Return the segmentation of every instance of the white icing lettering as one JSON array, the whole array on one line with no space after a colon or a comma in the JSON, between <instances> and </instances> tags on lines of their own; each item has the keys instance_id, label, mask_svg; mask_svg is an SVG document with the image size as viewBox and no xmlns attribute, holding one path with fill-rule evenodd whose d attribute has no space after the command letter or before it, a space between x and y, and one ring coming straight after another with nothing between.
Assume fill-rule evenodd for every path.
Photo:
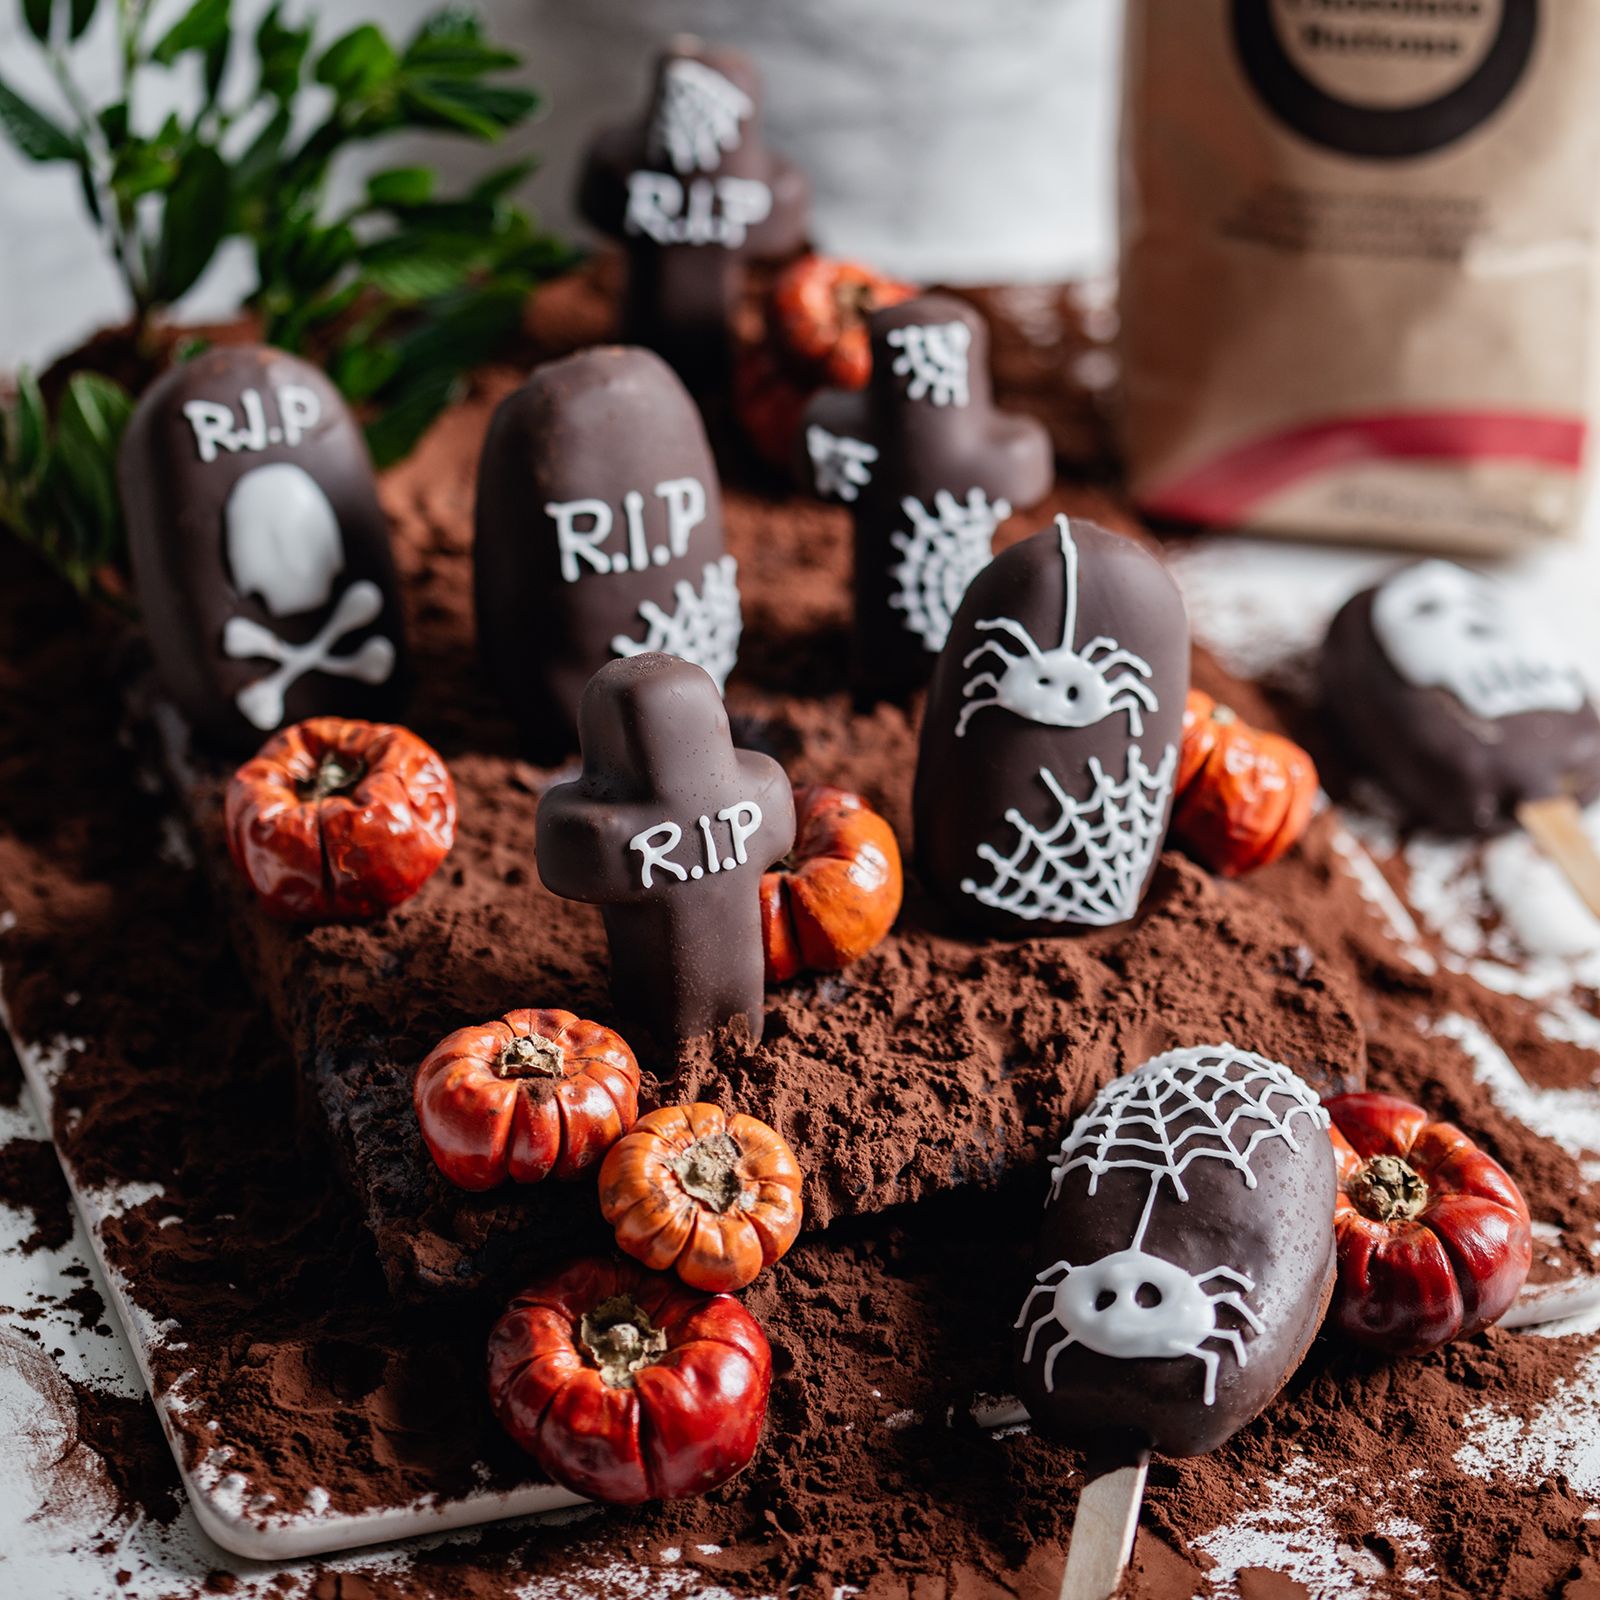
<instances>
[{"instance_id":1,"label":"white icing lettering","mask_svg":"<svg viewBox=\"0 0 1600 1600\"><path fill-rule=\"evenodd\" d=\"M652 546L645 522L647 498L640 490L625 490L621 502L623 547L609 552L601 549L617 530L617 515L609 503L596 497L546 503L543 511L555 521L562 580L574 583L588 571L617 575L664 565L687 554L692 531L705 521L708 501L705 488L698 479L687 477L659 482L650 493L664 505L666 528L663 542Z\"/></svg>"},{"instance_id":2,"label":"white icing lettering","mask_svg":"<svg viewBox=\"0 0 1600 1600\"><path fill-rule=\"evenodd\" d=\"M672 859L685 837L685 828L677 822L665 819L631 837L628 848L640 854L640 885L647 889L653 886L655 870L664 870L681 882L698 881L707 876L732 871L749 862L748 842L762 825L763 812L755 801L743 800L717 811L715 819L703 813L693 821L699 860ZM717 823L728 826L729 846L725 852L719 841Z\"/></svg>"},{"instance_id":3,"label":"white icing lettering","mask_svg":"<svg viewBox=\"0 0 1600 1600\"><path fill-rule=\"evenodd\" d=\"M567 582L576 582L582 574L580 560L596 572L607 573L613 570L610 560L600 554L598 548L610 535L613 525L613 514L610 506L601 499L586 498L571 501L547 503L544 508L546 514L555 520L562 578ZM578 527L578 520L581 516L591 519L586 527Z\"/></svg>"},{"instance_id":4,"label":"white icing lettering","mask_svg":"<svg viewBox=\"0 0 1600 1600\"><path fill-rule=\"evenodd\" d=\"M260 452L279 442L289 448L296 447L321 418L321 402L315 391L304 385L285 384L271 391L275 421L270 418L262 393L254 388L243 390L239 398L239 417L227 403L208 400L186 401L182 411L194 432L199 459L205 464L214 461L220 452Z\"/></svg>"},{"instance_id":5,"label":"white icing lettering","mask_svg":"<svg viewBox=\"0 0 1600 1600\"><path fill-rule=\"evenodd\" d=\"M687 185L672 174L641 170L629 174L624 232L641 235L660 245L712 246L737 250L745 244L749 229L768 219L774 202L770 188L758 180L729 176L692 178Z\"/></svg>"},{"instance_id":6,"label":"white icing lettering","mask_svg":"<svg viewBox=\"0 0 1600 1600\"><path fill-rule=\"evenodd\" d=\"M672 874L682 882L689 877L686 869L668 858L682 839L682 829L678 824L669 820L642 831L630 839L629 848L641 854L640 873L642 887L652 888L654 871L659 868Z\"/></svg>"}]
</instances>

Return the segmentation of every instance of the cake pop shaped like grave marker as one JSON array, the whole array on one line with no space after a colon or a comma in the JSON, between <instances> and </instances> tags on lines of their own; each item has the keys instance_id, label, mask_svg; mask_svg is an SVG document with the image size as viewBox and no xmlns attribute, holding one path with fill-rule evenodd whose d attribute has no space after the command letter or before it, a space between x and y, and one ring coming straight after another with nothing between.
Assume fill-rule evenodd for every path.
<instances>
[{"instance_id":1,"label":"cake pop shaped like grave marker","mask_svg":"<svg viewBox=\"0 0 1600 1600\"><path fill-rule=\"evenodd\" d=\"M962 922L984 931L1014 937L1114 925L1133 918L1150 881L1169 822L1189 673L1188 628L1181 596L1159 560L1136 542L1064 515L1051 527L1008 549L977 577L963 601L937 665L922 729L914 792L915 845L921 876Z\"/></svg>"},{"instance_id":2,"label":"cake pop shaped like grave marker","mask_svg":"<svg viewBox=\"0 0 1600 1600\"><path fill-rule=\"evenodd\" d=\"M336 390L314 366L265 346L217 347L166 374L149 388L132 417L120 452L118 477L138 593L156 663L167 692L204 742L225 750L254 750L265 734L291 722L327 713L383 721L401 711L401 619L387 529L361 433Z\"/></svg>"},{"instance_id":3,"label":"cake pop shaped like grave marker","mask_svg":"<svg viewBox=\"0 0 1600 1600\"><path fill-rule=\"evenodd\" d=\"M599 347L542 366L497 408L479 467L474 574L480 646L492 677L520 725L525 743L540 760L557 761L575 747L578 702L591 676L609 660L650 650L674 654L707 670L720 691L735 662L742 623L735 560L725 552L718 480L699 411L661 358L640 348Z\"/></svg>"},{"instance_id":4,"label":"cake pop shaped like grave marker","mask_svg":"<svg viewBox=\"0 0 1600 1600\"><path fill-rule=\"evenodd\" d=\"M690 382L718 380L726 371L731 323L748 259L778 258L795 252L806 238L810 183L798 169L765 147L760 134L760 76L747 55L685 37L674 42L659 60L652 98L643 115L601 133L589 149L580 188L580 207L591 224L624 241L629 269L623 312L623 338L657 349Z\"/></svg>"},{"instance_id":5,"label":"cake pop shaped like grave marker","mask_svg":"<svg viewBox=\"0 0 1600 1600\"><path fill-rule=\"evenodd\" d=\"M867 698L900 695L926 682L967 586L991 559L993 535L1001 520L1043 498L1053 482L1052 450L1047 432L1039 421L995 410L988 370L988 325L972 307L949 296L927 295L884 309L871 318L872 378L865 391L825 390L812 399L802 432L813 486L818 494L850 505L855 535L854 667L858 690Z\"/></svg>"},{"instance_id":6,"label":"cake pop shaped like grave marker","mask_svg":"<svg viewBox=\"0 0 1600 1600\"><path fill-rule=\"evenodd\" d=\"M649 653L613 662L597 672L583 695L579 718L583 766L581 777L546 792L537 815L537 864L543 885L557 895L602 906L610 953L612 995L619 1012L639 1020L663 1044L691 1039L741 1016L757 1040L763 1025L764 961L760 916L761 875L794 845L795 819L790 781L776 760L734 747L718 687L702 669L671 656Z\"/></svg>"}]
</instances>

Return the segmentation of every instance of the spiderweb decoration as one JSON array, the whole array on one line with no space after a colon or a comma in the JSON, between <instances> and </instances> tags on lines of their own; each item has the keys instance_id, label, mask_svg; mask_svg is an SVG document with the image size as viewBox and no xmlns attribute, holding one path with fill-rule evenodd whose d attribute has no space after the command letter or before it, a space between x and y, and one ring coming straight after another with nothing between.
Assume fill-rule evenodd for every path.
<instances>
[{"instance_id":1,"label":"spiderweb decoration","mask_svg":"<svg viewBox=\"0 0 1600 1600\"><path fill-rule=\"evenodd\" d=\"M1040 767L1038 775L1060 810L1049 828L1040 830L1016 808L1007 809L1005 820L1017 830L1018 839L1009 856L985 843L976 852L994 871L989 883L964 878L961 888L984 904L1026 920L1108 927L1130 919L1137 908L1139 893L1160 842L1177 761L1177 747L1169 744L1154 772L1145 765L1139 745L1129 745L1127 778L1112 780L1096 758L1088 759L1092 790L1082 801L1067 795L1052 772Z\"/></svg>"},{"instance_id":2,"label":"spiderweb decoration","mask_svg":"<svg viewBox=\"0 0 1600 1600\"><path fill-rule=\"evenodd\" d=\"M888 602L891 607L904 611L906 628L920 636L928 650L938 652L945 644L955 612L972 580L991 561L993 532L1012 510L1004 499L990 502L980 487L973 487L963 503L947 490L937 490L932 514L915 496L906 496L900 504L911 525L911 532L892 532L889 540L902 557L888 572L896 587Z\"/></svg>"},{"instance_id":3,"label":"spiderweb decoration","mask_svg":"<svg viewBox=\"0 0 1600 1600\"><path fill-rule=\"evenodd\" d=\"M644 641L637 641L619 633L610 643L617 656L629 657L648 652L665 652L701 666L716 682L721 691L735 663L743 624L734 556L726 556L705 565L702 590L697 592L688 580L680 580L673 586L678 608L669 614L653 601L642 601L639 614L648 627Z\"/></svg>"},{"instance_id":4,"label":"spiderweb decoration","mask_svg":"<svg viewBox=\"0 0 1600 1600\"><path fill-rule=\"evenodd\" d=\"M677 172L714 171L720 166L723 153L736 149L740 141L740 123L754 113L754 103L737 85L701 61L688 58L671 61L666 65L658 114L649 131L647 152L651 159L666 157Z\"/></svg>"},{"instance_id":5,"label":"spiderweb decoration","mask_svg":"<svg viewBox=\"0 0 1600 1600\"><path fill-rule=\"evenodd\" d=\"M1250 1162L1260 1144L1279 1138L1298 1152L1294 1120L1303 1116L1312 1129L1326 1130L1330 1119L1314 1092L1289 1069L1260 1055L1222 1044L1175 1050L1156 1057L1106 1087L1074 1125L1052 1164L1052 1197L1057 1197L1066 1174L1081 1167L1089 1172L1088 1194L1095 1194L1101 1173L1119 1168L1152 1174L1152 1197L1163 1179L1169 1180L1179 1201L1189 1199L1182 1176L1196 1160L1222 1159L1238 1171L1249 1189L1257 1185Z\"/></svg>"}]
</instances>

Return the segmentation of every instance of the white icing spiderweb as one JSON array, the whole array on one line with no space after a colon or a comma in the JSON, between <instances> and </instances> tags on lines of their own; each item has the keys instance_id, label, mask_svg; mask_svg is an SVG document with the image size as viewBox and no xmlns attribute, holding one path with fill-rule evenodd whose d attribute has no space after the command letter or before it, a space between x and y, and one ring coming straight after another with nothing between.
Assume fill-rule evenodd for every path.
<instances>
[{"instance_id":1,"label":"white icing spiderweb","mask_svg":"<svg viewBox=\"0 0 1600 1600\"><path fill-rule=\"evenodd\" d=\"M1137 908L1140 890L1160 842L1177 761L1177 747L1169 744L1154 771L1145 765L1139 745L1129 745L1127 777L1119 781L1111 778L1095 757L1087 763L1094 787L1083 801L1069 796L1046 767L1037 774L1059 807L1057 818L1042 831L1014 807L1007 810L1006 819L1017 831L1017 843L1008 855L985 843L976 852L994 871L988 883L966 878L960 887L982 903L1026 920L1108 927L1129 919Z\"/></svg>"},{"instance_id":2,"label":"white icing spiderweb","mask_svg":"<svg viewBox=\"0 0 1600 1600\"><path fill-rule=\"evenodd\" d=\"M914 496L906 496L901 503L912 530L890 533L891 543L902 557L888 572L896 587L888 602L891 607L904 611L906 628L920 636L929 650L939 652L947 639L953 617L971 581L992 560L992 539L997 526L1010 514L1011 506L1003 499L990 502L981 487L973 487L963 503L947 490L936 491L932 513Z\"/></svg>"},{"instance_id":3,"label":"white icing spiderweb","mask_svg":"<svg viewBox=\"0 0 1600 1600\"><path fill-rule=\"evenodd\" d=\"M1052 1165L1052 1196L1058 1195L1066 1174L1081 1167L1089 1172L1088 1194L1095 1194L1101 1173L1115 1169L1152 1173L1151 1197L1163 1179L1169 1180L1179 1201L1189 1199L1182 1176L1196 1160L1222 1159L1240 1173L1249 1189L1257 1185L1250 1161L1261 1144L1279 1138L1298 1151L1293 1125L1302 1116L1311 1128L1325 1131L1330 1120L1313 1090L1286 1067L1257 1054L1222 1044L1175 1050L1154 1058L1103 1089L1070 1131Z\"/></svg>"},{"instance_id":4,"label":"white icing spiderweb","mask_svg":"<svg viewBox=\"0 0 1600 1600\"><path fill-rule=\"evenodd\" d=\"M639 614L648 627L644 641L636 641L621 633L613 638L610 646L618 656L629 657L648 652L664 652L701 666L716 682L721 691L735 663L743 624L734 557L725 556L705 565L702 590L697 592L688 580L679 580L674 587L677 609L669 614L653 601L642 601Z\"/></svg>"},{"instance_id":5,"label":"white icing spiderweb","mask_svg":"<svg viewBox=\"0 0 1600 1600\"><path fill-rule=\"evenodd\" d=\"M649 132L648 153L653 160L665 156L677 172L716 171L724 153L738 148L741 122L753 114L754 104L742 89L707 64L689 57L669 62L665 68L659 110Z\"/></svg>"}]
</instances>

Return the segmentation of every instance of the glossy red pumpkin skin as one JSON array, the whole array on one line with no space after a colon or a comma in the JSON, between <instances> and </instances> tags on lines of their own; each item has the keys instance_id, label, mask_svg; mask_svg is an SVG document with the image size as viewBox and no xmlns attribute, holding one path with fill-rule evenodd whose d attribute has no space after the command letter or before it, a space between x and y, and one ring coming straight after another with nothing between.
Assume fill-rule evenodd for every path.
<instances>
[{"instance_id":1,"label":"glossy red pumpkin skin","mask_svg":"<svg viewBox=\"0 0 1600 1600\"><path fill-rule=\"evenodd\" d=\"M320 923L366 920L406 901L437 869L453 844L457 816L455 787L443 760L425 741L401 726L319 716L278 732L232 776L225 796L224 819L230 855L268 913L282 920ZM324 793L318 778L336 770L357 775L349 783Z\"/></svg>"},{"instance_id":2,"label":"glossy red pumpkin skin","mask_svg":"<svg viewBox=\"0 0 1600 1600\"><path fill-rule=\"evenodd\" d=\"M1347 1337L1392 1353L1419 1353L1476 1332L1502 1318L1520 1292L1531 1264L1532 1236L1528 1207L1511 1176L1454 1125L1432 1121L1424 1110L1398 1097L1369 1091L1327 1100L1339 1182L1334 1221L1339 1254L1338 1279L1329 1319ZM1427 1202L1415 1216L1382 1220L1364 1211L1351 1194L1368 1163L1381 1156L1398 1157L1426 1184Z\"/></svg>"},{"instance_id":3,"label":"glossy red pumpkin skin","mask_svg":"<svg viewBox=\"0 0 1600 1600\"><path fill-rule=\"evenodd\" d=\"M488 1379L491 1404L502 1426L558 1483L590 1498L623 1505L704 1493L741 1471L755 1453L767 1406L771 1377L771 1352L761 1328L736 1300L725 1294L705 1295L627 1261L588 1259L575 1263L518 1294L497 1323L488 1342ZM624 1387L609 1384L580 1339L583 1317L621 1296L627 1296L666 1337L665 1352Z\"/></svg>"},{"instance_id":4,"label":"glossy red pumpkin skin","mask_svg":"<svg viewBox=\"0 0 1600 1600\"><path fill-rule=\"evenodd\" d=\"M442 1175L462 1189L481 1192L508 1182L570 1181L594 1169L637 1119L640 1070L631 1049L614 1031L559 1009L523 1009L490 1023L457 1029L430 1052L414 1079L414 1107L424 1140ZM549 1060L559 1060L562 1075L507 1076L503 1058L518 1041L538 1041Z\"/></svg>"}]
</instances>

